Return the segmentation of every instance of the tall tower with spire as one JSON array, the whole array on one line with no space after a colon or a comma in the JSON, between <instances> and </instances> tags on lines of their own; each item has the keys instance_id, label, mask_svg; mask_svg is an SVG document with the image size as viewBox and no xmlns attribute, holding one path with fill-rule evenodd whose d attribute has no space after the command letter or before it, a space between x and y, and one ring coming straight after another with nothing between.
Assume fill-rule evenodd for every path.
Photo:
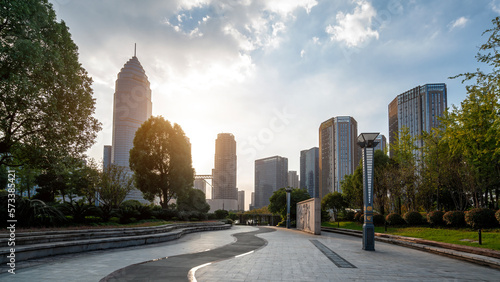
<instances>
[{"instance_id":1,"label":"tall tower with spire","mask_svg":"<svg viewBox=\"0 0 500 282\"><path fill-rule=\"evenodd\" d=\"M124 66L118 74L115 87L113 110L113 125L111 155L111 163L116 165L125 167L129 174L133 175L129 168L129 152L133 146L133 140L137 130L152 114L152 107L150 83L146 74L136 55L136 50L134 45L134 55ZM140 191L135 189L127 196L126 200L133 199L146 203Z\"/></svg>"}]
</instances>

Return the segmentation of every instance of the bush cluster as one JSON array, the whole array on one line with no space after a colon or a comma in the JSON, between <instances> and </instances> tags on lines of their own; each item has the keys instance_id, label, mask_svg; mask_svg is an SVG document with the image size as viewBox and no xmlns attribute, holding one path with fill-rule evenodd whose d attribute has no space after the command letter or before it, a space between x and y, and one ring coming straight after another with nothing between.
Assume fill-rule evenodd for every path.
<instances>
[{"instance_id":1,"label":"bush cluster","mask_svg":"<svg viewBox=\"0 0 500 282\"><path fill-rule=\"evenodd\" d=\"M468 225L474 229L490 228L498 226L498 222L495 218L495 212L492 210L484 208L475 208L465 213L465 220Z\"/></svg>"},{"instance_id":2,"label":"bush cluster","mask_svg":"<svg viewBox=\"0 0 500 282\"><path fill-rule=\"evenodd\" d=\"M500 209L496 211L495 216L499 224L500 224Z\"/></svg>"},{"instance_id":3,"label":"bush cluster","mask_svg":"<svg viewBox=\"0 0 500 282\"><path fill-rule=\"evenodd\" d=\"M360 212L356 212L354 215L354 216L353 220L357 222L361 222L361 224L364 220L363 214L364 216L364 214Z\"/></svg>"},{"instance_id":4,"label":"bush cluster","mask_svg":"<svg viewBox=\"0 0 500 282\"><path fill-rule=\"evenodd\" d=\"M413 226L422 224L423 220L423 219L422 215L419 212L415 211L410 211L406 213L405 213L403 217L405 221L408 225Z\"/></svg>"},{"instance_id":5,"label":"bush cluster","mask_svg":"<svg viewBox=\"0 0 500 282\"><path fill-rule=\"evenodd\" d=\"M353 211L349 211L345 212L345 220L348 221L353 221L355 216L355 212Z\"/></svg>"},{"instance_id":6,"label":"bush cluster","mask_svg":"<svg viewBox=\"0 0 500 282\"><path fill-rule=\"evenodd\" d=\"M444 213L445 212L439 211L433 211L427 214L427 222L432 226L440 226L444 225L443 217Z\"/></svg>"},{"instance_id":7,"label":"bush cluster","mask_svg":"<svg viewBox=\"0 0 500 282\"><path fill-rule=\"evenodd\" d=\"M385 219L388 224L391 225L403 225L405 224L405 220L399 214L395 213L391 213L387 215Z\"/></svg>"},{"instance_id":8,"label":"bush cluster","mask_svg":"<svg viewBox=\"0 0 500 282\"><path fill-rule=\"evenodd\" d=\"M461 227L465 226L465 216L464 212L460 211L447 211L443 216L443 220L446 224L447 226L456 227Z\"/></svg>"}]
</instances>

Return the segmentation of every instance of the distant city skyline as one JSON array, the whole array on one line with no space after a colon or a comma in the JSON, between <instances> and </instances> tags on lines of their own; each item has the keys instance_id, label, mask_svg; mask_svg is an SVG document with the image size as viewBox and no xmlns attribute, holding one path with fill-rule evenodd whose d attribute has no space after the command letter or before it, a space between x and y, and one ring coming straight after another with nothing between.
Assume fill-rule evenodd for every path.
<instances>
[{"instance_id":1,"label":"distant city skyline","mask_svg":"<svg viewBox=\"0 0 500 282\"><path fill-rule=\"evenodd\" d=\"M488 38L481 33L492 27L491 20L500 14L500 1L317 1L313 0L287 1L236 1L229 3L214 1L149 1L145 3L123 0L118 6L106 1L65 1L51 0L58 19L64 20L79 51L79 61L93 79L92 86L96 100L96 116L104 126L88 155L101 162L104 145L112 144L112 115L114 86L117 72L133 54L137 42L137 56L148 75L153 93L153 116L161 115L170 121L181 125L192 144L193 166L198 174L212 174L214 151L213 141L219 132L232 132L236 137L238 157L237 188L246 192L246 198L250 200L254 185L254 160L275 155L288 157L290 170L300 170L300 151L318 145L318 125L329 117L346 115L356 117L359 132L379 132L389 139L387 105L398 95L418 85L442 81L447 84L448 106L460 104L467 94L461 80L448 77L485 67L474 59L479 47Z\"/></svg>"},{"instance_id":2,"label":"distant city skyline","mask_svg":"<svg viewBox=\"0 0 500 282\"><path fill-rule=\"evenodd\" d=\"M288 159L280 156L273 156L271 157L255 160L255 203L254 201L255 208L260 208L269 205L269 199L275 191L288 186Z\"/></svg>"}]
</instances>

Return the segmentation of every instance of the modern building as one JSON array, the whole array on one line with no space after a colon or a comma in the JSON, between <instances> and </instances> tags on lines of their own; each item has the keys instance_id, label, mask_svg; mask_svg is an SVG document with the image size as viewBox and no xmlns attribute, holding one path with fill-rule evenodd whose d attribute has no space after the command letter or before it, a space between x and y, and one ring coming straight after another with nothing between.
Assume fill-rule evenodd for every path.
<instances>
[{"instance_id":1,"label":"modern building","mask_svg":"<svg viewBox=\"0 0 500 282\"><path fill-rule=\"evenodd\" d=\"M288 186L292 188L299 188L299 176L297 175L297 171L289 171L288 174Z\"/></svg>"},{"instance_id":2,"label":"modern building","mask_svg":"<svg viewBox=\"0 0 500 282\"><path fill-rule=\"evenodd\" d=\"M138 59L135 54L124 66L118 74L115 86L113 109L113 127L111 153L109 148L105 149L103 161L106 161L105 165L113 164L124 167L131 177L132 173L129 167L129 152L133 146L133 139L138 128L147 120L152 116L152 107L150 83L146 74ZM142 197L142 193L138 189L133 189L128 195L126 200L137 200L143 203L150 203ZM110 162L108 160L110 153Z\"/></svg>"},{"instance_id":3,"label":"modern building","mask_svg":"<svg viewBox=\"0 0 500 282\"><path fill-rule=\"evenodd\" d=\"M215 143L215 160L213 172L213 199L232 199L237 200L238 198L236 184L237 158L236 153L236 143L234 135L229 133L219 133Z\"/></svg>"},{"instance_id":4,"label":"modern building","mask_svg":"<svg viewBox=\"0 0 500 282\"><path fill-rule=\"evenodd\" d=\"M386 137L383 135L381 134L377 136L375 140L378 144L375 146L374 151L376 150L380 150L385 151L387 144Z\"/></svg>"},{"instance_id":5,"label":"modern building","mask_svg":"<svg viewBox=\"0 0 500 282\"><path fill-rule=\"evenodd\" d=\"M211 211L218 209L231 210L237 210L238 206L238 191L236 185L237 162L236 147L236 143L234 135L230 133L219 133L215 142L215 147L214 168L212 171L213 180L212 185L212 199L208 202L211 206Z\"/></svg>"},{"instance_id":6,"label":"modern building","mask_svg":"<svg viewBox=\"0 0 500 282\"><path fill-rule=\"evenodd\" d=\"M280 156L274 156L255 161L255 197L254 208L260 208L269 205L269 199L275 191L288 186L288 159Z\"/></svg>"},{"instance_id":7,"label":"modern building","mask_svg":"<svg viewBox=\"0 0 500 282\"><path fill-rule=\"evenodd\" d=\"M110 145L104 145L103 156L103 169L106 170L111 164L112 146Z\"/></svg>"},{"instance_id":8,"label":"modern building","mask_svg":"<svg viewBox=\"0 0 500 282\"><path fill-rule=\"evenodd\" d=\"M245 209L245 191L243 190L239 191L238 192L238 211L244 211Z\"/></svg>"},{"instance_id":9,"label":"modern building","mask_svg":"<svg viewBox=\"0 0 500 282\"><path fill-rule=\"evenodd\" d=\"M340 116L329 119L320 125L319 132L319 199L328 193L336 191L341 192L341 183L345 175L351 175L359 164L360 156L360 149L357 143L357 123L355 119L349 116Z\"/></svg>"},{"instance_id":10,"label":"modern building","mask_svg":"<svg viewBox=\"0 0 500 282\"><path fill-rule=\"evenodd\" d=\"M194 189L197 189L202 191L206 196L206 183L205 179L195 179L194 182Z\"/></svg>"},{"instance_id":11,"label":"modern building","mask_svg":"<svg viewBox=\"0 0 500 282\"><path fill-rule=\"evenodd\" d=\"M308 150L304 150L300 152L300 188L308 190L309 195L313 198L319 198L319 147L314 147Z\"/></svg>"},{"instance_id":12,"label":"modern building","mask_svg":"<svg viewBox=\"0 0 500 282\"><path fill-rule=\"evenodd\" d=\"M251 199L250 199L251 201L249 206L249 210L253 210L255 207L255 192L251 192Z\"/></svg>"},{"instance_id":13,"label":"modern building","mask_svg":"<svg viewBox=\"0 0 500 282\"><path fill-rule=\"evenodd\" d=\"M388 105L389 119L389 144L393 144L396 140L397 133L404 127L407 127L411 136L417 138L424 132L430 132L432 128L439 127L440 122L437 118L442 117L447 107L447 88L445 83L437 83L433 84L427 84L413 88L399 95ZM423 140L418 139L416 145L420 148L423 144Z\"/></svg>"}]
</instances>

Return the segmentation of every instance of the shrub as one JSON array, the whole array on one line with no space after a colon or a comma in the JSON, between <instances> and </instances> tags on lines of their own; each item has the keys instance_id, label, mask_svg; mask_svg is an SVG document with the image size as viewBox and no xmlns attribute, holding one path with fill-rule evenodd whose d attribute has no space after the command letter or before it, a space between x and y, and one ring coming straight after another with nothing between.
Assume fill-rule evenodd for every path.
<instances>
[{"instance_id":1,"label":"shrub","mask_svg":"<svg viewBox=\"0 0 500 282\"><path fill-rule=\"evenodd\" d=\"M216 213L208 213L207 216L208 220L216 220L217 218L215 214Z\"/></svg>"},{"instance_id":2,"label":"shrub","mask_svg":"<svg viewBox=\"0 0 500 282\"><path fill-rule=\"evenodd\" d=\"M379 214L374 214L373 217L373 222L375 226L383 226L385 223L385 217L383 215Z\"/></svg>"},{"instance_id":3,"label":"shrub","mask_svg":"<svg viewBox=\"0 0 500 282\"><path fill-rule=\"evenodd\" d=\"M142 203L137 200L127 200L123 202L122 202L120 206L124 206L133 207L142 206Z\"/></svg>"},{"instance_id":4,"label":"shrub","mask_svg":"<svg viewBox=\"0 0 500 282\"><path fill-rule=\"evenodd\" d=\"M460 211L448 211L443 215L443 219L446 224L453 227L461 227L465 225L465 216L464 212Z\"/></svg>"},{"instance_id":5,"label":"shrub","mask_svg":"<svg viewBox=\"0 0 500 282\"><path fill-rule=\"evenodd\" d=\"M418 212L414 211L410 211L410 212L405 213L403 217L407 224L411 226L418 225L419 225L423 222L423 218L421 214Z\"/></svg>"},{"instance_id":6,"label":"shrub","mask_svg":"<svg viewBox=\"0 0 500 282\"><path fill-rule=\"evenodd\" d=\"M354 220L355 212L353 211L349 211L345 212L345 220L348 221L352 221Z\"/></svg>"},{"instance_id":7,"label":"shrub","mask_svg":"<svg viewBox=\"0 0 500 282\"><path fill-rule=\"evenodd\" d=\"M120 223L123 224L127 224L133 222L132 218L133 219L136 219L139 215L140 217L140 213L135 207L125 205L127 206L124 206L120 207L119 211Z\"/></svg>"},{"instance_id":8,"label":"shrub","mask_svg":"<svg viewBox=\"0 0 500 282\"><path fill-rule=\"evenodd\" d=\"M226 218L229 214L229 212L225 210L220 210L220 209L215 211L215 215L217 219L222 219Z\"/></svg>"},{"instance_id":9,"label":"shrub","mask_svg":"<svg viewBox=\"0 0 500 282\"><path fill-rule=\"evenodd\" d=\"M495 216L498 222L500 223L500 209L496 211Z\"/></svg>"},{"instance_id":10,"label":"shrub","mask_svg":"<svg viewBox=\"0 0 500 282\"><path fill-rule=\"evenodd\" d=\"M115 223L119 223L120 222L120 218L116 217L112 217L108 220L111 222Z\"/></svg>"},{"instance_id":11,"label":"shrub","mask_svg":"<svg viewBox=\"0 0 500 282\"><path fill-rule=\"evenodd\" d=\"M427 222L432 226L440 226L444 225L443 216L444 216L444 212L440 211L433 211L427 214Z\"/></svg>"},{"instance_id":12,"label":"shrub","mask_svg":"<svg viewBox=\"0 0 500 282\"><path fill-rule=\"evenodd\" d=\"M357 222L359 222L363 215L364 214L360 212L356 212L354 215L353 220Z\"/></svg>"},{"instance_id":13,"label":"shrub","mask_svg":"<svg viewBox=\"0 0 500 282\"><path fill-rule=\"evenodd\" d=\"M59 210L65 214L65 215L69 215L73 217L73 222L78 223L84 223L86 217L88 216L92 216L96 214L96 207L91 205L88 205L82 202L66 202L60 206Z\"/></svg>"},{"instance_id":14,"label":"shrub","mask_svg":"<svg viewBox=\"0 0 500 282\"><path fill-rule=\"evenodd\" d=\"M475 208L465 213L465 219L466 223L474 229L478 229L495 227L498 223L496 219L495 218L495 213L493 210L482 208Z\"/></svg>"},{"instance_id":15,"label":"shrub","mask_svg":"<svg viewBox=\"0 0 500 282\"><path fill-rule=\"evenodd\" d=\"M405 223L405 221L399 214L395 213L391 213L387 215L385 219L389 225L404 225Z\"/></svg>"}]
</instances>

